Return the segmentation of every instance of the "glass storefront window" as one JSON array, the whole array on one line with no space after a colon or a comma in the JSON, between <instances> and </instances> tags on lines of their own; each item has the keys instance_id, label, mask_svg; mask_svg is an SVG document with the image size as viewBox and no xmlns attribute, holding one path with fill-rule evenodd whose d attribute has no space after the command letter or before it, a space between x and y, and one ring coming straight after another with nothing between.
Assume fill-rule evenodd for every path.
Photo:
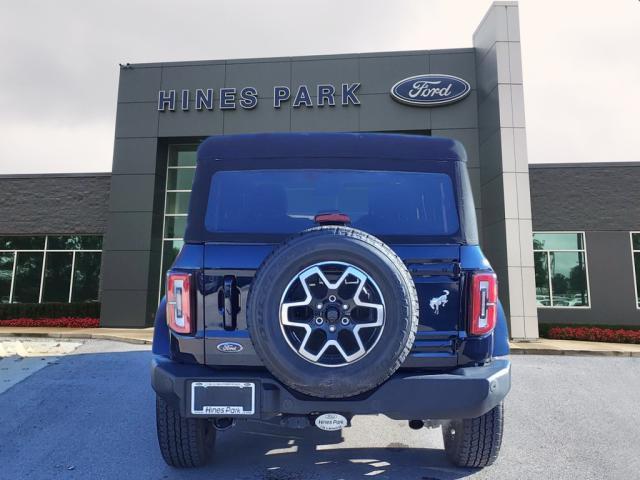
<instances>
[{"instance_id":1,"label":"glass storefront window","mask_svg":"<svg viewBox=\"0 0 640 480\"><path fill-rule=\"evenodd\" d=\"M79 236L47 236L47 250L101 250L102 246L102 236L90 235L83 235Z\"/></svg>"},{"instance_id":2,"label":"glass storefront window","mask_svg":"<svg viewBox=\"0 0 640 480\"><path fill-rule=\"evenodd\" d=\"M553 302L553 306L588 306L589 302L587 290L586 277L586 269L584 252L550 252L552 294Z\"/></svg>"},{"instance_id":3,"label":"glass storefront window","mask_svg":"<svg viewBox=\"0 0 640 480\"><path fill-rule=\"evenodd\" d=\"M189 200L195 171L198 145L194 144L187 144L183 145L169 145L168 162L166 177L164 220L161 260L161 269L159 283L159 290L160 298L164 293L166 272L170 267L182 246L186 224Z\"/></svg>"},{"instance_id":4,"label":"glass storefront window","mask_svg":"<svg viewBox=\"0 0 640 480\"><path fill-rule=\"evenodd\" d=\"M193 180L195 172L195 169L189 168L179 168L175 169L169 169L167 176L167 191L176 190L186 190L190 191L192 187Z\"/></svg>"},{"instance_id":5,"label":"glass storefront window","mask_svg":"<svg viewBox=\"0 0 640 480\"><path fill-rule=\"evenodd\" d=\"M10 300L12 283L14 260L15 256L14 252L4 252L0 254L0 303L8 303Z\"/></svg>"},{"instance_id":6,"label":"glass storefront window","mask_svg":"<svg viewBox=\"0 0 640 480\"><path fill-rule=\"evenodd\" d=\"M538 305L545 306L550 306L550 290L548 270L548 260L546 252L535 252L534 255L535 273L536 297Z\"/></svg>"},{"instance_id":7,"label":"glass storefront window","mask_svg":"<svg viewBox=\"0 0 640 480\"><path fill-rule=\"evenodd\" d=\"M72 293L71 301L76 302L82 302L95 300L98 298L99 280L101 261L101 252L76 252L75 257Z\"/></svg>"},{"instance_id":8,"label":"glass storefront window","mask_svg":"<svg viewBox=\"0 0 640 480\"><path fill-rule=\"evenodd\" d=\"M171 145L169 148L169 158L168 167L196 167L197 151L197 145Z\"/></svg>"},{"instance_id":9,"label":"glass storefront window","mask_svg":"<svg viewBox=\"0 0 640 480\"><path fill-rule=\"evenodd\" d=\"M533 239L537 306L542 307L590 307L586 252L583 233L534 233Z\"/></svg>"},{"instance_id":10,"label":"glass storefront window","mask_svg":"<svg viewBox=\"0 0 640 480\"><path fill-rule=\"evenodd\" d=\"M635 284L636 294L636 305L640 310L640 232L631 232L631 239L633 262L633 268Z\"/></svg>"},{"instance_id":11,"label":"glass storefront window","mask_svg":"<svg viewBox=\"0 0 640 480\"><path fill-rule=\"evenodd\" d=\"M45 246L45 236L0 236L0 251L5 250L42 250Z\"/></svg>"},{"instance_id":12,"label":"glass storefront window","mask_svg":"<svg viewBox=\"0 0 640 480\"><path fill-rule=\"evenodd\" d=\"M49 236L0 236L0 303L30 303L49 302L94 301L98 300L102 235L53 235Z\"/></svg>"},{"instance_id":13,"label":"glass storefront window","mask_svg":"<svg viewBox=\"0 0 640 480\"><path fill-rule=\"evenodd\" d=\"M533 233L533 240L534 250L584 250L583 246L584 242L582 233Z\"/></svg>"},{"instance_id":14,"label":"glass storefront window","mask_svg":"<svg viewBox=\"0 0 640 480\"><path fill-rule=\"evenodd\" d=\"M67 302L69 299L73 253L61 252L48 252L46 255L42 297L41 302Z\"/></svg>"},{"instance_id":15,"label":"glass storefront window","mask_svg":"<svg viewBox=\"0 0 640 480\"><path fill-rule=\"evenodd\" d=\"M165 219L165 238L183 238L186 227L187 216L167 216Z\"/></svg>"},{"instance_id":16,"label":"glass storefront window","mask_svg":"<svg viewBox=\"0 0 640 480\"><path fill-rule=\"evenodd\" d=\"M14 278L13 293L13 303L39 303L39 298L44 252L17 252Z\"/></svg>"},{"instance_id":17,"label":"glass storefront window","mask_svg":"<svg viewBox=\"0 0 640 480\"><path fill-rule=\"evenodd\" d=\"M190 195L190 192L166 192L166 214L187 214Z\"/></svg>"}]
</instances>

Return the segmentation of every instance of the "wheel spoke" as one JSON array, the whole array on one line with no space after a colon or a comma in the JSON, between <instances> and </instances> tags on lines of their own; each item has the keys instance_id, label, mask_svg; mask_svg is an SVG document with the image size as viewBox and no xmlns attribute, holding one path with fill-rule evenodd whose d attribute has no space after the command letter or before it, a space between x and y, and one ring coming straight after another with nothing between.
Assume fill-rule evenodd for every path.
<instances>
[{"instance_id":1,"label":"wheel spoke","mask_svg":"<svg viewBox=\"0 0 640 480\"><path fill-rule=\"evenodd\" d=\"M323 366L339 366L355 362L367 354L378 341L384 325L384 305L382 295L374 281L363 271L351 265L339 262L327 262L311 266L298 274L285 289L280 306L280 322L287 342L300 356L313 363ZM375 317L374 321L352 325L348 316L343 324L341 320L352 307L371 309ZM322 282L327 290L327 298L319 298L311 293L309 279L315 276ZM285 299L297 280L301 283L305 296L304 300L285 302ZM303 319L293 318L289 315L290 309L296 307L310 307L313 311L311 318ZM331 265L345 267L336 282L331 282L322 268ZM351 299L338 299L337 292L345 284L358 284ZM366 284L375 291L381 303L373 303L360 300ZM327 364L322 358L332 346L343 360ZM311 337L316 330L323 330L325 339L323 343L310 348ZM366 342L360 335L361 329L379 328L378 334L368 336ZM347 345L342 344L340 332L349 331L348 335L354 339L357 348L354 348L353 341L347 341ZM304 329L304 337L300 340L298 334L291 336L290 328ZM355 281L348 282L347 278L355 278ZM329 357L336 356L329 352ZM336 322L336 308L338 313Z\"/></svg>"}]
</instances>

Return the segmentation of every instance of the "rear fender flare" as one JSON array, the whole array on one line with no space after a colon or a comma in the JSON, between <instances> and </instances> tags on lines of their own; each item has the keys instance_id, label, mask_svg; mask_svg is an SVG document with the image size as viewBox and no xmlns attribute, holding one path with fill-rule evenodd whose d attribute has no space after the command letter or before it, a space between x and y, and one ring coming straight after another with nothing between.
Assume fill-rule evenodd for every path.
<instances>
[{"instance_id":1,"label":"rear fender flare","mask_svg":"<svg viewBox=\"0 0 640 480\"><path fill-rule=\"evenodd\" d=\"M160 303L155 317L152 350L154 354L166 356L170 356L170 348L169 331L166 319L166 297L163 297Z\"/></svg>"},{"instance_id":2,"label":"rear fender flare","mask_svg":"<svg viewBox=\"0 0 640 480\"><path fill-rule=\"evenodd\" d=\"M501 302L499 300L498 305L498 312L496 324L494 331L494 339L492 356L494 357L508 355L510 351L509 343L508 322Z\"/></svg>"}]
</instances>

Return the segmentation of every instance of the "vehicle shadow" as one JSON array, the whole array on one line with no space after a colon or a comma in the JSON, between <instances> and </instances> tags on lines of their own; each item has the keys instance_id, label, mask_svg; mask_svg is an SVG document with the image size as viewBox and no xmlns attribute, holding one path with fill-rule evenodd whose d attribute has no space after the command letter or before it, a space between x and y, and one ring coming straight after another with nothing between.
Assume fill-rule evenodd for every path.
<instances>
[{"instance_id":1,"label":"vehicle shadow","mask_svg":"<svg viewBox=\"0 0 640 480\"><path fill-rule=\"evenodd\" d=\"M168 467L161 458L155 432L155 396L149 384L150 351L117 351L114 346L111 352L80 352L61 357L0 394L0 464L4 465L0 478L60 479L79 478L111 479L116 478L270 480L328 480L370 478L421 480L452 480L469 476L474 471L453 468L447 461L437 432L425 429L417 431L382 417L357 417L354 426L341 432L324 432L314 427L302 430L293 430L266 423L242 422L227 431L219 432L211 462L206 468L189 470Z\"/></svg>"},{"instance_id":2,"label":"vehicle shadow","mask_svg":"<svg viewBox=\"0 0 640 480\"><path fill-rule=\"evenodd\" d=\"M253 422L242 422L232 429L219 433L211 466L207 468L208 478L256 478L270 480L342 479L367 478L434 480L450 480L464 478L474 473L474 470L457 469L448 462L443 450L439 448L416 448L400 442L389 443L386 447L352 447L346 444L341 432L324 432L314 428L299 430L288 429L273 425Z\"/></svg>"}]
</instances>

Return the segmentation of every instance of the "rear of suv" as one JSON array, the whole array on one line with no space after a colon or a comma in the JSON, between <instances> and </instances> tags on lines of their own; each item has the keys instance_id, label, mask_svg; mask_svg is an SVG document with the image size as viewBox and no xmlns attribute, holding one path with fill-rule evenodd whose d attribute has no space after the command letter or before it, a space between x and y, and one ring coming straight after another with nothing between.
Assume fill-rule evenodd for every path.
<instances>
[{"instance_id":1,"label":"rear of suv","mask_svg":"<svg viewBox=\"0 0 640 480\"><path fill-rule=\"evenodd\" d=\"M496 275L478 245L477 224L463 146L454 140L404 135L332 133L240 135L208 138L199 148L184 245L167 275L166 294L157 313L153 347L152 384L157 396L157 426L160 449L167 464L178 467L201 466L209 461L217 430L229 428L239 421L264 420L295 428L315 426L327 431L348 427L354 415L383 414L394 419L407 420L410 428L441 426L446 454L456 466L483 467L496 460L502 439L503 401L511 386L506 321L498 300Z\"/></svg>"}]
</instances>

